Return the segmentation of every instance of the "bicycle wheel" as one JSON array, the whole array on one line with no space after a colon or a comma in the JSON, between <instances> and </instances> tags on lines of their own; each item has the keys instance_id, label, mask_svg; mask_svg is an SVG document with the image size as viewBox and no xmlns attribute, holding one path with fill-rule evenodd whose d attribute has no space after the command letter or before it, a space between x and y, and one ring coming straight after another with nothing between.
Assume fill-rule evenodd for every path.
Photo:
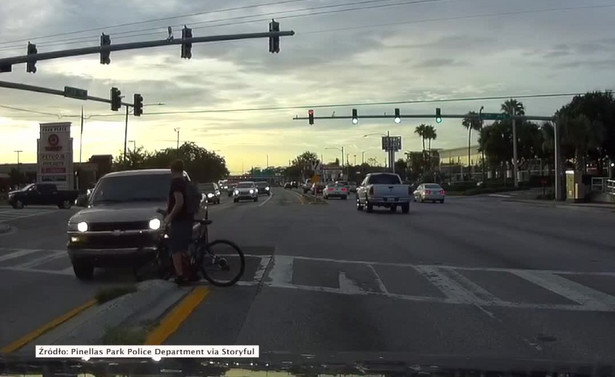
<instances>
[{"instance_id":1,"label":"bicycle wheel","mask_svg":"<svg viewBox=\"0 0 615 377\"><path fill-rule=\"evenodd\" d=\"M216 240L206 245L201 249L200 256L200 267L204 278L215 286L225 287L234 285L243 275L245 271L245 258L242 250L233 242L226 240Z\"/></svg>"}]
</instances>

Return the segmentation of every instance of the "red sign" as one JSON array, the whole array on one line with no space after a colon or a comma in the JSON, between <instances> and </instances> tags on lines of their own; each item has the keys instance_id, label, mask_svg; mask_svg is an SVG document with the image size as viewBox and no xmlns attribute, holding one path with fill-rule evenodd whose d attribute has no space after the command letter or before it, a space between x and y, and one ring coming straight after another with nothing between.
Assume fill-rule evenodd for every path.
<instances>
[{"instance_id":1,"label":"red sign","mask_svg":"<svg viewBox=\"0 0 615 377\"><path fill-rule=\"evenodd\" d=\"M57 134L50 134L48 138L48 144L45 148L46 151L60 151L63 147L57 144L59 144L59 138Z\"/></svg>"},{"instance_id":2,"label":"red sign","mask_svg":"<svg viewBox=\"0 0 615 377\"><path fill-rule=\"evenodd\" d=\"M41 171L42 174L55 174L57 173L66 174L66 168L62 167L61 168L57 167L52 167L54 168L42 168Z\"/></svg>"}]
</instances>

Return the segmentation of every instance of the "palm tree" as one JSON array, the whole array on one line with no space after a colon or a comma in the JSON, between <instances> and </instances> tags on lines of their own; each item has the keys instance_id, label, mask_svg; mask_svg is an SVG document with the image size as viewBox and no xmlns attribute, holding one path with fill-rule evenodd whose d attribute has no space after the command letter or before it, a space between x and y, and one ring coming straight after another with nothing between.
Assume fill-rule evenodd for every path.
<instances>
[{"instance_id":1,"label":"palm tree","mask_svg":"<svg viewBox=\"0 0 615 377\"><path fill-rule=\"evenodd\" d=\"M467 117L462 120L462 125L467 129L469 134L468 141L468 164L469 170L471 165L470 161L471 161L471 130L480 131L481 127L481 120L477 117L477 113L473 111L470 111Z\"/></svg>"},{"instance_id":2,"label":"palm tree","mask_svg":"<svg viewBox=\"0 0 615 377\"><path fill-rule=\"evenodd\" d=\"M515 115L525 115L524 106L523 104L515 99L511 99L506 101L501 105L501 111L505 114L507 114L511 116L514 114Z\"/></svg>"},{"instance_id":3,"label":"palm tree","mask_svg":"<svg viewBox=\"0 0 615 377\"><path fill-rule=\"evenodd\" d=\"M431 145L431 140L435 140L437 138L437 134L435 128L431 125L427 125L425 128L425 139L427 139L429 144L428 145L429 152L428 153L428 157L429 169L431 170L433 166L432 160Z\"/></svg>"},{"instance_id":4,"label":"palm tree","mask_svg":"<svg viewBox=\"0 0 615 377\"><path fill-rule=\"evenodd\" d=\"M588 151L596 149L603 144L604 134L604 127L602 123L598 121L592 121L586 116L582 114L575 117L569 117L563 116L559 118L560 123L563 127L563 143L573 147L574 151L576 170L582 172L586 173L587 167L586 162Z\"/></svg>"},{"instance_id":5,"label":"palm tree","mask_svg":"<svg viewBox=\"0 0 615 377\"><path fill-rule=\"evenodd\" d=\"M425 149L425 139L426 127L428 127L424 124L421 124L415 128L415 133L421 137L422 138L423 152Z\"/></svg>"}]
</instances>

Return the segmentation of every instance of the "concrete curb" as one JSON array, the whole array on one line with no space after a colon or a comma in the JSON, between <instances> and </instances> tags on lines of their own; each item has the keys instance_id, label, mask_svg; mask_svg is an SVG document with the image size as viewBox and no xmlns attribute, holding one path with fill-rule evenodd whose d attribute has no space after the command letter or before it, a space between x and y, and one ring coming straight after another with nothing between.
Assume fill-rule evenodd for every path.
<instances>
[{"instance_id":1,"label":"concrete curb","mask_svg":"<svg viewBox=\"0 0 615 377\"><path fill-rule=\"evenodd\" d=\"M91 345L102 344L102 339L107 330L121 326L138 326L144 323L158 320L186 295L192 290L182 289L172 282L156 280L139 283L137 292L124 295L101 305L94 306L84 311L72 319L34 340L15 352L16 354L33 355L36 345Z\"/></svg>"},{"instance_id":2,"label":"concrete curb","mask_svg":"<svg viewBox=\"0 0 615 377\"><path fill-rule=\"evenodd\" d=\"M540 205L545 206L549 206L555 208L572 208L595 209L608 210L615 211L615 205L606 203L607 204L589 203L575 203L557 202L549 200L542 200L520 199L509 198L502 200L508 202L516 202L520 203Z\"/></svg>"}]
</instances>

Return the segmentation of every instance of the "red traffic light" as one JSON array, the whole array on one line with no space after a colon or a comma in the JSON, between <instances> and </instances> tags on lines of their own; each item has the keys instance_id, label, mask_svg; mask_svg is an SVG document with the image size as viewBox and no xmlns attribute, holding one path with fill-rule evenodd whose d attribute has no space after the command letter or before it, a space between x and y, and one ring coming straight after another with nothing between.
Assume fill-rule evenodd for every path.
<instances>
[{"instance_id":1,"label":"red traffic light","mask_svg":"<svg viewBox=\"0 0 615 377\"><path fill-rule=\"evenodd\" d=\"M314 124L314 110L310 109L309 109L308 113L309 117L309 124L312 125Z\"/></svg>"}]
</instances>

